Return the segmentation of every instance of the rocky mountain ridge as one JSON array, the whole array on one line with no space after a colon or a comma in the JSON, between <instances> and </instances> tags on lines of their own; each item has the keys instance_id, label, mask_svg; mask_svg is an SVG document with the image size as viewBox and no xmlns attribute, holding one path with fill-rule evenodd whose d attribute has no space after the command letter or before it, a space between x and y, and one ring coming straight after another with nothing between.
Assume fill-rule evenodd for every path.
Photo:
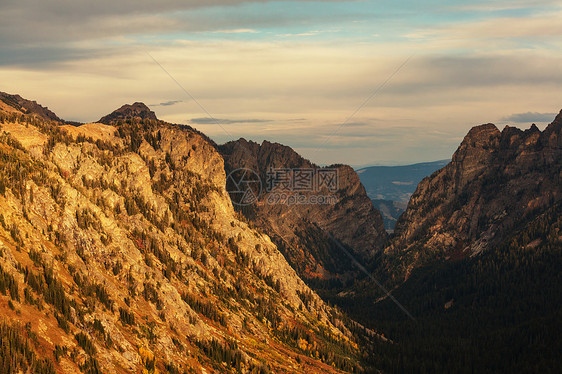
<instances>
[{"instance_id":1,"label":"rocky mountain ridge","mask_svg":"<svg viewBox=\"0 0 562 374\"><path fill-rule=\"evenodd\" d=\"M472 128L458 148L449 164L421 181L399 221L384 254L373 269L372 277L392 292L392 299L370 279L363 279L350 286L319 291L323 298L347 311L353 318L391 337L394 342L382 359L375 357L372 365L386 372L418 372L421 368L429 372L471 373L476 372L515 372L556 371L560 364L559 352L560 346L562 299L560 289L562 269L562 111L542 132L534 125L525 130L507 126L501 131L491 123ZM404 309L416 320L411 320Z\"/></svg>"},{"instance_id":2,"label":"rocky mountain ridge","mask_svg":"<svg viewBox=\"0 0 562 374\"><path fill-rule=\"evenodd\" d=\"M537 310L531 306L547 302L556 289L540 276L540 268L559 275L560 211L562 204L562 111L542 133L535 125L526 131L487 124L471 129L447 165L421 181L390 238L385 234L380 213L374 209L355 171L341 164L321 169L282 144L239 140L218 146L196 130L159 121L145 104L126 105L101 119L104 123L71 126L51 117L41 105L31 105L12 95L0 100L0 309L5 317L0 323L0 337L7 347L0 356L0 367L33 372L241 372L245 373L362 372L365 360L390 370L419 367L419 345L429 336L434 347L443 344L440 320L454 337L458 323L447 312L464 318L474 315L474 305L483 305L478 316L493 311L507 288L522 301L513 310L518 326L499 319L507 336ZM295 170L309 170L311 179L323 172L336 171L339 184L334 191L327 184L318 189L287 192L309 199L316 195L335 195L336 204L278 204L269 199L280 190L267 190L272 169L293 170L283 176L294 182ZM394 293L416 317L421 315L426 322L420 331L408 321L402 323L395 306L368 278L353 278L353 264L332 241L334 237L362 262L371 262L375 277L393 287ZM234 208L227 178L238 169L253 170L263 190L255 203ZM300 279L345 280L346 276L354 283L319 290L322 295L371 326L401 340L395 343L352 321L328 305ZM475 344L452 338L446 345L456 347L446 365L455 371L475 346L478 358L497 343ZM490 277L490 271L507 265L510 279L517 280L528 264L533 264L525 282L510 288L502 272ZM556 304L537 317L557 321ZM427 366L443 352L424 352ZM532 328L524 327L522 335L538 333ZM413 360L405 365L403 356Z\"/></svg>"}]
</instances>

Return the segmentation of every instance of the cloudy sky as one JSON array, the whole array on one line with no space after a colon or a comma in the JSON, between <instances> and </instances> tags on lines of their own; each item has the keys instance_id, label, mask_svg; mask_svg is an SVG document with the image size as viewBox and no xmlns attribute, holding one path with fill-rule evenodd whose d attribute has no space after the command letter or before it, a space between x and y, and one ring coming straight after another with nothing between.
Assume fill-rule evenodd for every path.
<instances>
[{"instance_id":1,"label":"cloudy sky","mask_svg":"<svg viewBox=\"0 0 562 374\"><path fill-rule=\"evenodd\" d=\"M258 141L266 139L289 145L318 164L340 162L354 165L397 164L449 158L471 126L490 122L527 128L533 121L543 128L562 108L562 6L560 1L343 1L131 0L70 1L2 0L0 7L0 91L19 94L49 107L63 119L87 122L94 121L123 104L141 101L150 106L162 120L193 125L220 143L241 137Z\"/></svg>"}]
</instances>

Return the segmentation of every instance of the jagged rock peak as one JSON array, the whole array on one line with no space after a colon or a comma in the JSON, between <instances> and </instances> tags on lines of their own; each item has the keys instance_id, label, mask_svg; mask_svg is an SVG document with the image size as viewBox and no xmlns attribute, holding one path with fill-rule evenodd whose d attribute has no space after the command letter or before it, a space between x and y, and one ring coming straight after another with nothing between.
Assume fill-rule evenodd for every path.
<instances>
[{"instance_id":1,"label":"jagged rock peak","mask_svg":"<svg viewBox=\"0 0 562 374\"><path fill-rule=\"evenodd\" d=\"M533 133L540 132L540 131L534 122L529 129L525 131L527 132L527 131L531 133Z\"/></svg>"},{"instance_id":2,"label":"jagged rock peak","mask_svg":"<svg viewBox=\"0 0 562 374\"><path fill-rule=\"evenodd\" d=\"M118 109L111 113L101 118L98 122L108 124L114 121L126 119L132 117L138 117L142 119L158 120L154 112L150 110L150 108L141 102L136 102L133 104L126 104L122 106Z\"/></svg>"},{"instance_id":3,"label":"jagged rock peak","mask_svg":"<svg viewBox=\"0 0 562 374\"><path fill-rule=\"evenodd\" d=\"M336 169L337 191L330 191L326 189L290 190L286 193L308 197L337 195L338 203L322 204L310 203L297 205L272 203L278 193L274 191L267 191L267 184L263 184L264 190L255 206L245 211L249 218L265 229L302 277L309 279L317 278L327 279L333 276L354 276L355 266L341 250L334 246L332 237L352 249L361 260L367 261L374 257L375 253L383 248L387 239L381 214L373 206L357 174L351 167L344 165L331 165L329 169ZM264 183L268 181L271 168L287 169L303 169L326 170L303 157L290 147L265 140L260 144L242 138L220 146L219 149L225 160L225 172L229 174L241 168L249 168L256 172Z\"/></svg>"},{"instance_id":4,"label":"jagged rock peak","mask_svg":"<svg viewBox=\"0 0 562 374\"><path fill-rule=\"evenodd\" d=\"M297 152L290 147L282 144L265 140L261 144L241 138L238 140L228 142L220 146L221 153L227 155L231 162L236 164L240 167L253 168L257 171L265 173L268 168L292 168L307 167L305 168L317 167L313 163L299 155Z\"/></svg>"}]
</instances>

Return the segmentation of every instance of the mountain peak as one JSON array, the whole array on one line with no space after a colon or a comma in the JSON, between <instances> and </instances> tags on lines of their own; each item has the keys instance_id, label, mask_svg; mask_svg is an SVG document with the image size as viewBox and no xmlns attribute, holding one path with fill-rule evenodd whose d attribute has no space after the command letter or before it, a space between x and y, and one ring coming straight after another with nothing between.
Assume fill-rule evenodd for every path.
<instances>
[{"instance_id":1,"label":"mountain peak","mask_svg":"<svg viewBox=\"0 0 562 374\"><path fill-rule=\"evenodd\" d=\"M536 124L534 122L528 130L525 130L531 133L533 133L540 132L540 131Z\"/></svg>"},{"instance_id":2,"label":"mountain peak","mask_svg":"<svg viewBox=\"0 0 562 374\"><path fill-rule=\"evenodd\" d=\"M137 372L150 367L152 372L255 372L336 373L361 371L361 351L352 332L359 326L329 306L300 279L270 238L241 220L225 190L224 162L214 145L189 128L153 120L148 123L124 122L117 133L107 128L110 136L98 143L89 133L92 126L60 129L60 123L17 114L16 123L6 121L7 115L0 116L0 124L10 135L0 137L0 310L0 339L2 345L0 373L25 371L29 368L51 373L88 371ZM127 117L157 118L144 104L138 103L122 107L105 118L109 121ZM90 199L106 192L113 195L105 201ZM17 269L25 269L30 276L24 280ZM106 191L107 183L121 187ZM358 342L375 337L368 333ZM43 227L43 220L57 228ZM28 303L22 300L23 287ZM1 101L0 109L10 106Z\"/></svg>"},{"instance_id":3,"label":"mountain peak","mask_svg":"<svg viewBox=\"0 0 562 374\"><path fill-rule=\"evenodd\" d=\"M472 127L464 138L461 144L452 157L452 161L456 163L469 157L473 162L478 163L482 160L485 154L489 153L489 150L495 148L498 144L498 140L501 136L500 130L492 123Z\"/></svg>"},{"instance_id":4,"label":"mountain peak","mask_svg":"<svg viewBox=\"0 0 562 374\"><path fill-rule=\"evenodd\" d=\"M482 141L487 142L492 137L500 135L500 131L492 122L487 124L480 125L472 128L465 137L465 141L471 141L480 142Z\"/></svg>"},{"instance_id":5,"label":"mountain peak","mask_svg":"<svg viewBox=\"0 0 562 374\"><path fill-rule=\"evenodd\" d=\"M158 120L154 112L150 110L150 108L141 102L136 102L132 104L126 104L109 114L101 118L98 122L106 124L109 124L114 121L128 119L126 118L137 117L143 119Z\"/></svg>"},{"instance_id":6,"label":"mountain peak","mask_svg":"<svg viewBox=\"0 0 562 374\"><path fill-rule=\"evenodd\" d=\"M471 129L453 156L452 163L421 182L412 196L408 208L396 225L395 234L400 235L400 242L411 246L412 240L421 248L425 246L437 252L446 249L452 252L464 247L465 254L474 255L492 246L511 232L518 225L559 200L560 158L562 154L562 138L560 130L562 126L562 114L542 132L534 125L524 131L516 127L506 126L501 132L492 124L477 126Z\"/></svg>"}]
</instances>

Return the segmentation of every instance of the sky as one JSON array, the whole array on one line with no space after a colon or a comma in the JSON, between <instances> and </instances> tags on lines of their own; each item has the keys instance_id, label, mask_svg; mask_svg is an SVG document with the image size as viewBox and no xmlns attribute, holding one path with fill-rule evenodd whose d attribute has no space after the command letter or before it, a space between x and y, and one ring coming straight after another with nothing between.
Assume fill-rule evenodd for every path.
<instances>
[{"instance_id":1,"label":"sky","mask_svg":"<svg viewBox=\"0 0 562 374\"><path fill-rule=\"evenodd\" d=\"M562 108L562 3L558 1L350 1L126 0L70 1L2 0L0 7L0 91L17 94L48 107L63 119L85 122L95 121L126 103L145 102L162 120L194 126L220 143L242 137L260 142L265 139L288 145L316 164L346 163L355 166L404 164L449 158L472 126L489 123L527 128L533 122L543 129Z\"/></svg>"}]
</instances>

